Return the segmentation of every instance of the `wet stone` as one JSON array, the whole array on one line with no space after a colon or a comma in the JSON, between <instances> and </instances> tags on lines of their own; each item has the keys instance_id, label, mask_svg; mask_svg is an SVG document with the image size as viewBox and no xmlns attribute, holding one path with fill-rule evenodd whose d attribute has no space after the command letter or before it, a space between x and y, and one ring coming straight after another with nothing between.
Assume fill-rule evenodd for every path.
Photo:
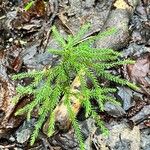
<instances>
[{"instance_id":1,"label":"wet stone","mask_svg":"<svg viewBox=\"0 0 150 150\"><path fill-rule=\"evenodd\" d=\"M22 143L22 144L28 141L32 133L34 124L35 123L35 119L30 120L29 122L25 121L23 125L20 127L19 128L16 132L16 139L18 143Z\"/></svg>"},{"instance_id":2,"label":"wet stone","mask_svg":"<svg viewBox=\"0 0 150 150\"><path fill-rule=\"evenodd\" d=\"M125 115L126 113L122 107L118 105L113 104L109 102L106 102L105 107L104 105L104 110L110 115L114 117L120 117Z\"/></svg>"},{"instance_id":3,"label":"wet stone","mask_svg":"<svg viewBox=\"0 0 150 150\"><path fill-rule=\"evenodd\" d=\"M118 90L118 94L123 102L123 108L124 110L128 110L132 105L132 95L133 97L132 92L130 89L123 87L118 87L119 91Z\"/></svg>"}]
</instances>

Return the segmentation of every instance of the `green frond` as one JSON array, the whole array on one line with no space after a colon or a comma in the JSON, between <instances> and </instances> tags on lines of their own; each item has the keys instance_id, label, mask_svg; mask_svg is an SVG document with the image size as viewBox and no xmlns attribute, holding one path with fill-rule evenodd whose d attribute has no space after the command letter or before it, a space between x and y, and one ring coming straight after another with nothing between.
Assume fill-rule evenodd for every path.
<instances>
[{"instance_id":1,"label":"green frond","mask_svg":"<svg viewBox=\"0 0 150 150\"><path fill-rule=\"evenodd\" d=\"M21 108L15 112L16 117L17 115L21 115L25 113L26 112L28 112L29 108L29 104L27 104L27 105L22 108Z\"/></svg>"},{"instance_id":2,"label":"green frond","mask_svg":"<svg viewBox=\"0 0 150 150\"><path fill-rule=\"evenodd\" d=\"M49 98L49 104L48 104L50 112L52 112L58 103L62 92L63 90L63 88L62 88L57 84L53 90L53 91Z\"/></svg>"},{"instance_id":3,"label":"green frond","mask_svg":"<svg viewBox=\"0 0 150 150\"><path fill-rule=\"evenodd\" d=\"M48 133L49 138L51 135L52 137L53 132L54 134L55 124L55 115L53 111L50 115L49 120Z\"/></svg>"},{"instance_id":4,"label":"green frond","mask_svg":"<svg viewBox=\"0 0 150 150\"><path fill-rule=\"evenodd\" d=\"M89 37L88 41L89 39L89 41L93 41L101 39L106 37L117 33L118 32L120 32L114 27L112 28L110 28L102 32L97 35Z\"/></svg>"},{"instance_id":5,"label":"green frond","mask_svg":"<svg viewBox=\"0 0 150 150\"><path fill-rule=\"evenodd\" d=\"M59 50L53 49L49 48L51 49L48 49L48 52L53 54L56 55L63 56L64 55L64 51L63 50Z\"/></svg>"},{"instance_id":6,"label":"green frond","mask_svg":"<svg viewBox=\"0 0 150 150\"><path fill-rule=\"evenodd\" d=\"M28 109L27 116L27 121L30 121L31 117L31 114L33 110L31 108L29 111Z\"/></svg>"},{"instance_id":7,"label":"green frond","mask_svg":"<svg viewBox=\"0 0 150 150\"><path fill-rule=\"evenodd\" d=\"M22 95L18 94L12 98L12 101L11 99L12 104L17 104L19 101Z\"/></svg>"},{"instance_id":8,"label":"green frond","mask_svg":"<svg viewBox=\"0 0 150 150\"><path fill-rule=\"evenodd\" d=\"M18 80L28 77L32 78L38 75L43 75L43 71L35 71L34 69L34 71L22 73L16 74L18 75L13 75L12 78L14 80Z\"/></svg>"},{"instance_id":9,"label":"green frond","mask_svg":"<svg viewBox=\"0 0 150 150\"><path fill-rule=\"evenodd\" d=\"M31 139L30 144L33 145L37 137L38 137L39 131L41 128L45 120L47 114L45 113L47 112L43 112L43 113L39 118L35 125L35 131L34 129L32 136L31 134Z\"/></svg>"},{"instance_id":10,"label":"green frond","mask_svg":"<svg viewBox=\"0 0 150 150\"><path fill-rule=\"evenodd\" d=\"M56 26L53 26L52 28L52 32L56 41L58 42L58 45L59 43L61 47L65 48L66 44L66 42L63 37L58 31L56 28Z\"/></svg>"},{"instance_id":11,"label":"green frond","mask_svg":"<svg viewBox=\"0 0 150 150\"><path fill-rule=\"evenodd\" d=\"M126 85L127 84L127 80L122 79L118 76L113 75L106 71L101 72L100 70L97 74L100 76L101 76L109 80L122 85Z\"/></svg>"},{"instance_id":12,"label":"green frond","mask_svg":"<svg viewBox=\"0 0 150 150\"><path fill-rule=\"evenodd\" d=\"M34 93L34 89L33 91L34 86L35 85L31 84L30 85L25 87L20 85L16 88L16 92L21 95L31 94Z\"/></svg>"},{"instance_id":13,"label":"green frond","mask_svg":"<svg viewBox=\"0 0 150 150\"><path fill-rule=\"evenodd\" d=\"M130 60L127 59L127 60L118 61L114 62L106 63L108 62L101 62L100 64L98 63L93 64L92 67L92 68L96 70L96 72L100 70L104 70L105 69L106 70L107 69L121 65L129 64L133 64L135 62Z\"/></svg>"},{"instance_id":14,"label":"green frond","mask_svg":"<svg viewBox=\"0 0 150 150\"><path fill-rule=\"evenodd\" d=\"M88 117L89 116L91 112L91 106L92 108L91 104L90 99L91 90L87 88L87 86L86 82L85 77L84 77L80 75L79 76L79 77L81 85L81 89L80 90L82 94L82 98L81 96L79 97L81 104L85 109L85 116Z\"/></svg>"},{"instance_id":15,"label":"green frond","mask_svg":"<svg viewBox=\"0 0 150 150\"><path fill-rule=\"evenodd\" d=\"M85 70L87 77L89 77L89 78L92 82L95 88L99 88L99 83L97 79L96 75L93 74L95 73L88 69Z\"/></svg>"},{"instance_id":16,"label":"green frond","mask_svg":"<svg viewBox=\"0 0 150 150\"><path fill-rule=\"evenodd\" d=\"M72 48L74 45L74 39L72 35L68 35L67 39L67 43L65 49Z\"/></svg>"},{"instance_id":17,"label":"green frond","mask_svg":"<svg viewBox=\"0 0 150 150\"><path fill-rule=\"evenodd\" d=\"M33 6L34 2L35 1L31 0L32 1L28 2L24 8L25 11L27 11Z\"/></svg>"},{"instance_id":18,"label":"green frond","mask_svg":"<svg viewBox=\"0 0 150 150\"><path fill-rule=\"evenodd\" d=\"M133 83L127 81L126 84L128 86L134 90L139 90L139 87Z\"/></svg>"},{"instance_id":19,"label":"green frond","mask_svg":"<svg viewBox=\"0 0 150 150\"><path fill-rule=\"evenodd\" d=\"M90 24L90 23L83 25L79 30L81 31L79 32L75 35L74 36L74 43L72 44L76 45L83 37L86 32L87 32L91 25Z\"/></svg>"},{"instance_id":20,"label":"green frond","mask_svg":"<svg viewBox=\"0 0 150 150\"><path fill-rule=\"evenodd\" d=\"M99 108L100 111L104 111L104 102L101 96L99 95L96 100L98 104Z\"/></svg>"},{"instance_id":21,"label":"green frond","mask_svg":"<svg viewBox=\"0 0 150 150\"><path fill-rule=\"evenodd\" d=\"M69 116L70 119L74 128L76 137L77 137L79 143L80 149L81 150L85 150L83 139L83 138L80 127L79 128L79 124L73 111L71 107L71 104L69 98L68 100L69 96L70 95L66 96L65 103L66 104Z\"/></svg>"},{"instance_id":22,"label":"green frond","mask_svg":"<svg viewBox=\"0 0 150 150\"><path fill-rule=\"evenodd\" d=\"M99 127L104 135L108 135L109 134L109 130L105 127L104 123L100 118L100 117L96 112L96 110L95 112L93 108L92 110L91 116L94 120L95 118L96 123Z\"/></svg>"},{"instance_id":23,"label":"green frond","mask_svg":"<svg viewBox=\"0 0 150 150\"><path fill-rule=\"evenodd\" d=\"M89 99L85 97L86 98L83 98L81 102L83 103L81 103L82 105L85 109L85 116L86 118L89 117L90 113L91 115L91 110L92 106L90 100L91 99Z\"/></svg>"},{"instance_id":24,"label":"green frond","mask_svg":"<svg viewBox=\"0 0 150 150\"><path fill-rule=\"evenodd\" d=\"M117 91L118 90L114 88L102 87L100 88L101 92L101 93L105 94L104 95L108 93L113 93Z\"/></svg>"},{"instance_id":25,"label":"green frond","mask_svg":"<svg viewBox=\"0 0 150 150\"><path fill-rule=\"evenodd\" d=\"M75 36L70 35L65 39L58 31L55 26L52 27L52 31L54 38L61 48L57 49L49 48L49 52L54 55L59 55L60 60L57 64L50 68L45 68L41 70L21 73L16 75L13 75L12 80L20 80L26 78L31 78L32 82L26 86L18 85L16 89L17 95L12 99L16 103L25 96L30 95L34 98L30 102L16 112L15 115L19 115L26 114L29 121L32 113L35 108L38 112L37 114L38 118L36 123L35 128L31 137L31 145L33 145L43 124L45 121L45 119L49 117L49 124L47 132L48 136L52 136L54 132L55 128L55 109L59 103L62 96L65 97L64 103L67 107L69 119L70 119L74 128L76 136L78 140L80 149L85 150L83 139L80 127L74 112L72 109L70 100L69 98L71 95L75 97L80 100L81 106L85 109L85 113L86 117L90 117L94 118L97 124L101 129L104 134L109 133L100 117L94 109L91 100L94 99L97 101L100 111L104 111L104 104L108 101L117 105L119 104L116 99L110 96L110 94L116 92L116 88L105 87L98 81L98 77L107 79L108 80L122 85L126 85L134 89L137 89L137 86L124 79L122 79L118 76L113 75L107 71L111 68L120 65L135 63L129 59L125 60L120 60L121 53L108 48L93 48L93 44L95 40L108 36L117 32L115 28L112 28L97 35L89 37L84 39L84 36L87 32L90 26L89 24L85 24ZM72 87L72 80L77 76L79 77L80 85L79 89L75 92L70 90ZM88 89L87 79L92 82L92 87Z\"/></svg>"}]
</instances>

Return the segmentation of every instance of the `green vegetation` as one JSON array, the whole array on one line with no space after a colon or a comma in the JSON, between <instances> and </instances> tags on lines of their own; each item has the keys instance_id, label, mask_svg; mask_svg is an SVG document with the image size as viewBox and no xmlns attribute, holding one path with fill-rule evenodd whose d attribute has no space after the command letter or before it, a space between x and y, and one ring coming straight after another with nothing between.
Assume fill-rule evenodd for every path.
<instances>
[{"instance_id":1,"label":"green vegetation","mask_svg":"<svg viewBox=\"0 0 150 150\"><path fill-rule=\"evenodd\" d=\"M73 111L71 106L70 95L73 95L80 100L82 106L85 110L86 114L86 117L91 117L95 119L97 124L101 129L103 133L107 133L107 129L105 127L103 123L100 119L91 102L92 98L96 100L99 106L99 110L102 111L104 110L104 105L106 101L111 101L113 104L118 102L109 95L117 90L116 89L109 87L102 86L98 81L97 77L105 78L106 79L122 85L127 85L133 88L136 88L136 86L126 80L122 79L118 76L112 75L107 71L112 67L116 67L116 66L130 63L134 62L130 60L119 60L120 53L107 48L100 49L98 48L93 48L92 45L95 40L115 33L117 31L114 29L110 29L102 33L95 36L90 37L85 40L81 39L91 26L87 24L82 27L78 33L74 36L70 35L65 39L63 37L57 30L55 26L52 27L52 32L55 39L61 48L60 50L50 48L49 52L60 57L60 62L51 68L47 68L40 71L34 71L26 73L21 73L13 76L13 80L19 80L28 77L33 79L31 84L27 86L23 86L19 85L16 89L18 95L14 98L17 103L20 98L29 94L34 96L33 100L28 104L16 112L16 115L21 115L27 112L27 119L30 120L32 111L36 108L38 109L38 115L39 117L36 123L31 139L31 144L33 144L38 136L39 131L41 128L47 116L50 121L49 123L48 136L52 136L55 126L55 117L54 110L63 95L65 99L64 102L67 108L69 116L75 131L81 150L84 150L84 144L82 136L78 122L76 116ZM79 92L74 93L70 90L72 82L76 75L78 76L81 84ZM93 84L92 88L88 88L87 82L87 77Z\"/></svg>"},{"instance_id":2,"label":"green vegetation","mask_svg":"<svg viewBox=\"0 0 150 150\"><path fill-rule=\"evenodd\" d=\"M34 1L32 0L29 2L28 2L24 8L25 11L28 11L34 3Z\"/></svg>"}]
</instances>

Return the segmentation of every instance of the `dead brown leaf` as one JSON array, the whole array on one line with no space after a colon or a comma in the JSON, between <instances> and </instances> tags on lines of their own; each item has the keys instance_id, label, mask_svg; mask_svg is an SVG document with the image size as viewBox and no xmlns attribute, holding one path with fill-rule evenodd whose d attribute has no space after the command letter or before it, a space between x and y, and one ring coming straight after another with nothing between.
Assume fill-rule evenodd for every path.
<instances>
[{"instance_id":1,"label":"dead brown leaf","mask_svg":"<svg viewBox=\"0 0 150 150\"><path fill-rule=\"evenodd\" d=\"M44 0L36 0L32 6L26 11L24 9L25 5L30 1L28 0L23 0L22 3L21 7L20 5L20 10L18 12L18 17L12 21L12 24L13 28L19 29L22 28L25 23L29 23L32 18L36 18L43 17L46 13L46 9L45 5Z\"/></svg>"},{"instance_id":2,"label":"dead brown leaf","mask_svg":"<svg viewBox=\"0 0 150 150\"><path fill-rule=\"evenodd\" d=\"M0 80L0 91L1 91L0 95L0 99L1 103L0 104L0 108L1 112L5 112L3 113L4 115L0 117L0 129L0 133L2 132L1 130L4 129L12 128L13 127L17 125L18 124L14 124L11 122L12 123L8 123L10 118L11 118L12 114L13 110L14 112L15 106L15 105L11 103L11 100L15 93L15 90L13 84L9 82ZM14 120L13 121L14 123Z\"/></svg>"},{"instance_id":3,"label":"dead brown leaf","mask_svg":"<svg viewBox=\"0 0 150 150\"><path fill-rule=\"evenodd\" d=\"M150 86L146 79L145 78L150 72L150 54L147 55L146 54L143 58L139 58L137 59L135 64L131 64L127 65L127 73L131 81L132 81L137 84L141 85L145 87L149 87Z\"/></svg>"},{"instance_id":4,"label":"dead brown leaf","mask_svg":"<svg viewBox=\"0 0 150 150\"><path fill-rule=\"evenodd\" d=\"M17 110L23 107L28 103L30 102L30 98L26 97L22 98L20 102L16 105L12 103L12 99L15 94L15 87L13 83L9 81L5 81L0 80L0 92L1 90L0 97L0 112L2 115L0 117L0 134L7 134L8 131L19 126L21 122L25 119L25 115L19 116L15 116L14 114L16 111Z\"/></svg>"},{"instance_id":5,"label":"dead brown leaf","mask_svg":"<svg viewBox=\"0 0 150 150\"><path fill-rule=\"evenodd\" d=\"M24 12L23 11L23 16L26 17L27 17L31 19L33 17L40 17L44 16L45 12L46 8L45 10L45 5L43 0L36 0L34 4L32 5L34 6L30 6L32 7L28 10Z\"/></svg>"},{"instance_id":6,"label":"dead brown leaf","mask_svg":"<svg viewBox=\"0 0 150 150\"><path fill-rule=\"evenodd\" d=\"M22 60L19 55L14 59L14 61L12 63L12 67L14 71L19 72L21 68L22 64Z\"/></svg>"},{"instance_id":7,"label":"dead brown leaf","mask_svg":"<svg viewBox=\"0 0 150 150\"><path fill-rule=\"evenodd\" d=\"M150 127L150 116L149 119L144 122L144 124L146 127Z\"/></svg>"}]
</instances>

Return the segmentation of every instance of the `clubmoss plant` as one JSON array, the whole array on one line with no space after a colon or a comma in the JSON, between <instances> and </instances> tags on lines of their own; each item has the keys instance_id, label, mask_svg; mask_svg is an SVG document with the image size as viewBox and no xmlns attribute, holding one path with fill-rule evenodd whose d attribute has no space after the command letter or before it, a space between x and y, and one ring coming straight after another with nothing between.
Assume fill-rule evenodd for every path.
<instances>
[{"instance_id":1,"label":"clubmoss plant","mask_svg":"<svg viewBox=\"0 0 150 150\"><path fill-rule=\"evenodd\" d=\"M82 136L78 122L73 110L72 111L71 103L69 98L72 94L77 97L80 101L82 106L85 110L86 114L86 117L91 117L95 119L97 124L105 134L107 131L103 123L100 119L91 102L91 99L95 99L99 106L99 110L102 111L104 110L104 105L106 101L117 102L113 98L107 95L116 91L116 88L105 87L101 85L98 81L97 77L105 78L106 79L122 85L127 85L133 88L136 88L136 86L126 80L122 79L118 76L109 73L108 70L112 67L116 67L116 66L130 63L134 62L130 60L119 60L120 53L108 48L103 48L101 49L92 47L93 42L97 39L113 34L117 31L114 29L110 29L95 36L92 36L83 40L81 39L88 30L90 26L89 24L82 26L78 33L74 36L70 35L65 39L63 37L57 30L55 26L52 27L52 32L55 39L61 48L61 50L54 49L50 48L48 51L51 53L60 57L59 63L53 67L41 70L42 71L35 71L23 73L18 74L13 76L13 80L19 80L28 77L33 79L32 83L27 86L23 86L19 85L16 89L18 95L14 98L16 102L22 97L28 95L28 94L33 95L33 100L28 104L16 112L16 115L21 115L25 113L27 114L27 119L30 120L32 111L36 108L38 109L38 119L36 123L35 128L31 137L31 144L33 144L38 136L39 131L41 128L46 118L49 117L50 122L47 135L51 136L54 130L55 126L55 117L54 110L60 101L62 94L65 98L64 103L66 105L70 119L74 128L79 144L81 150L85 150ZM75 76L78 76L80 81L81 85L79 92L74 93L70 90L72 82ZM87 78L91 80L93 87L89 89L86 80Z\"/></svg>"}]
</instances>

